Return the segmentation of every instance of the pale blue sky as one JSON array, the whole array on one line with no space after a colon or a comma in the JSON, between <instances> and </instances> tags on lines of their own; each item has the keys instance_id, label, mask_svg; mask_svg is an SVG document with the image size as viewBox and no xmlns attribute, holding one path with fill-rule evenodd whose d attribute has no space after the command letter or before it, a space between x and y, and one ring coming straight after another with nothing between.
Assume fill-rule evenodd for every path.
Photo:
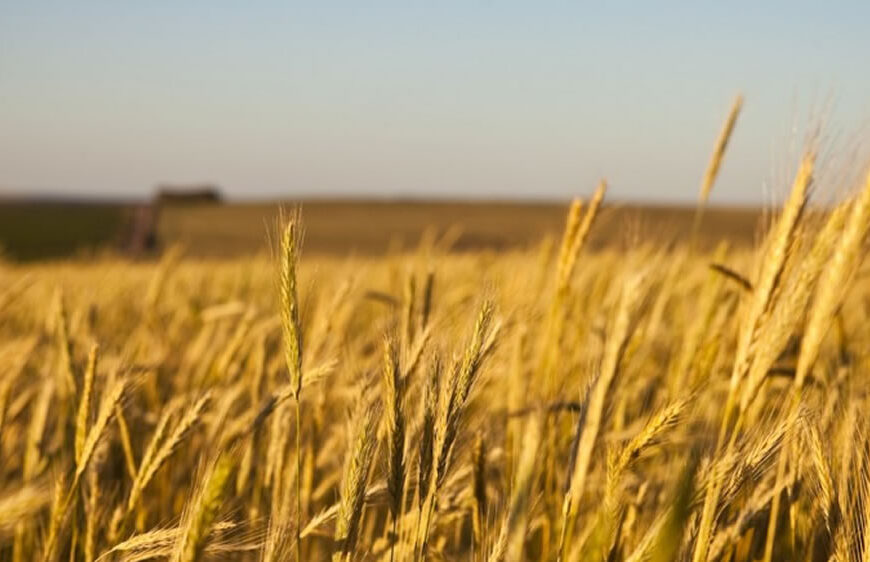
<instances>
[{"instance_id":1,"label":"pale blue sky","mask_svg":"<svg viewBox=\"0 0 870 562\"><path fill-rule=\"evenodd\" d=\"M694 200L708 155L735 92L742 91L747 99L713 201L762 202L777 186L763 187L787 158L792 120L822 113L830 133L848 138L870 118L870 2L485 2L465 1L413 2L73 1L56 2L0 0L0 190L71 195L147 196L157 182L213 181L233 197L365 195L565 198L590 192L599 176L607 176L616 199Z\"/></svg>"}]
</instances>

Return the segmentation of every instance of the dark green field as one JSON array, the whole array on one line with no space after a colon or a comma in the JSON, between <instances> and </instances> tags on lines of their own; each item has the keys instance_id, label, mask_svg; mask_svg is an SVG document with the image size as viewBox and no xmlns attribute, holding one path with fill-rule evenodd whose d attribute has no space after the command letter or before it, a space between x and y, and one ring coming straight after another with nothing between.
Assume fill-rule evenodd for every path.
<instances>
[{"instance_id":1,"label":"dark green field","mask_svg":"<svg viewBox=\"0 0 870 562\"><path fill-rule=\"evenodd\" d=\"M16 203L5 202L0 204L0 256L17 261L27 261L87 254L106 248L115 248L120 240L129 214L125 206L117 204L70 203Z\"/></svg>"}]
</instances>

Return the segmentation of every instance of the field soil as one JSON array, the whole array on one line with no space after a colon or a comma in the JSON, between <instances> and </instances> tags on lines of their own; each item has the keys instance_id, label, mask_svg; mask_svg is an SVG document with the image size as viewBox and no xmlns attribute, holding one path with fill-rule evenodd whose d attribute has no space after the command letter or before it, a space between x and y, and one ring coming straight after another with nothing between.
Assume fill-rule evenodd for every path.
<instances>
[{"instance_id":1,"label":"field soil","mask_svg":"<svg viewBox=\"0 0 870 562\"><path fill-rule=\"evenodd\" d=\"M454 251L501 250L533 246L548 236L557 237L563 229L568 203L443 202L309 201L302 203L306 253L378 255L391 252L411 250L430 237L449 245ZM279 203L182 206L161 208L158 221L158 238L162 244L182 243L190 254L202 256L235 256L267 251L269 247L268 233L274 230ZM665 244L684 239L691 235L695 214L694 207L613 204L604 208L590 237L590 248L622 248L646 242ZM755 243L762 213L753 208L713 208L705 213L700 234L700 244L710 248L723 239L738 247Z\"/></svg>"}]
</instances>

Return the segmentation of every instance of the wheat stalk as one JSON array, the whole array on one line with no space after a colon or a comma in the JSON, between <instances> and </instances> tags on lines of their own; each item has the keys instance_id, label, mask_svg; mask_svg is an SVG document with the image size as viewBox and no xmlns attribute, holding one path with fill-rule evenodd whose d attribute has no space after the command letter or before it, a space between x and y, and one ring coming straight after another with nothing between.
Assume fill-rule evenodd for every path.
<instances>
[{"instance_id":1,"label":"wheat stalk","mask_svg":"<svg viewBox=\"0 0 870 562\"><path fill-rule=\"evenodd\" d=\"M351 559L359 533L360 522L364 505L366 487L376 446L376 430L379 413L378 408L373 404L360 403L354 424L356 428L352 446L345 464L341 485L341 501L339 506L335 534L335 538L338 550L333 554L333 560Z\"/></svg>"},{"instance_id":2,"label":"wheat stalk","mask_svg":"<svg viewBox=\"0 0 870 562\"><path fill-rule=\"evenodd\" d=\"M200 419L212 395L208 392L201 397L188 409L162 444L158 446L159 438L164 434L172 410L167 409L157 426L150 445L143 458L131 489L127 504L128 513L134 509L141 497L142 493L151 481L156 473L172 455L194 426Z\"/></svg>"},{"instance_id":3,"label":"wheat stalk","mask_svg":"<svg viewBox=\"0 0 870 562\"><path fill-rule=\"evenodd\" d=\"M93 389L93 383L97 366L99 348L96 344L90 349L87 366L85 372L83 385L76 421L75 444L76 463L80 461L86 437L90 413L91 402Z\"/></svg>"},{"instance_id":4,"label":"wheat stalk","mask_svg":"<svg viewBox=\"0 0 870 562\"><path fill-rule=\"evenodd\" d=\"M384 417L387 430L387 487L390 498L390 510L393 522L393 534L396 535L396 526L402 511L402 503L405 478L405 462L404 458L405 440L405 417L403 403L404 392L398 357L398 350L395 343L390 337L384 339L384 365L383 372L384 394ZM391 560L394 559L394 543L391 547Z\"/></svg>"},{"instance_id":5,"label":"wheat stalk","mask_svg":"<svg viewBox=\"0 0 870 562\"><path fill-rule=\"evenodd\" d=\"M192 562L199 560L207 539L216 520L230 476L235 467L235 459L232 453L224 453L219 455L217 459L210 463L190 503L186 508L174 547L174 551L171 558L172 562Z\"/></svg>"},{"instance_id":6,"label":"wheat stalk","mask_svg":"<svg viewBox=\"0 0 870 562\"><path fill-rule=\"evenodd\" d=\"M704 176L699 194L699 208L705 206L711 192L716 179L729 141L733 132L735 125L743 104L743 96L739 93L733 101L731 107L717 139L706 170Z\"/></svg>"}]
</instances>

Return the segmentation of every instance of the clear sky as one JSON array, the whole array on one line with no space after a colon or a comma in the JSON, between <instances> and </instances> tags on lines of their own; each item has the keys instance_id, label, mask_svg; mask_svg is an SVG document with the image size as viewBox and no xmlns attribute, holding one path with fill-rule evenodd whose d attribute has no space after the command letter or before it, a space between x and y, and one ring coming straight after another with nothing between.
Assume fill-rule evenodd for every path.
<instances>
[{"instance_id":1,"label":"clear sky","mask_svg":"<svg viewBox=\"0 0 870 562\"><path fill-rule=\"evenodd\" d=\"M793 121L821 115L831 136L846 138L865 127L870 111L870 2L618 2L394 1L347 2L167 1L0 1L0 190L34 194L148 196L157 182L215 182L234 198L351 195L563 198L590 193L598 177L607 176L615 199L694 200L708 155L735 92L747 98L713 200L720 202L763 202L777 187L768 183L789 155Z\"/></svg>"}]
</instances>

